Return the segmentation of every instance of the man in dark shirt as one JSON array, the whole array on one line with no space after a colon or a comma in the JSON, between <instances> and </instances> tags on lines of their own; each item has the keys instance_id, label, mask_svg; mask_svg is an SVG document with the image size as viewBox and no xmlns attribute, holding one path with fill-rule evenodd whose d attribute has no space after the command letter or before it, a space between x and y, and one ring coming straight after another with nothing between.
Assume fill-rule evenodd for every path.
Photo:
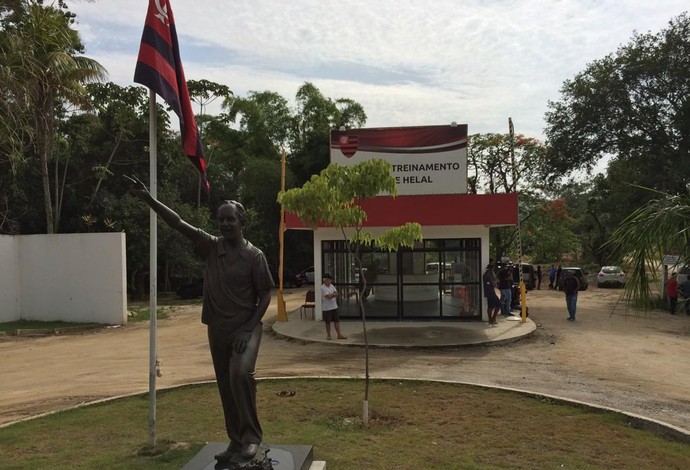
<instances>
[{"instance_id":1,"label":"man in dark shirt","mask_svg":"<svg viewBox=\"0 0 690 470\"><path fill-rule=\"evenodd\" d=\"M487 265L485 273L483 275L483 281L484 295L487 299L488 309L488 322L489 326L497 326L497 314L501 307L500 299L496 293L497 283L496 277L493 271L493 264Z\"/></svg>"},{"instance_id":2,"label":"man in dark shirt","mask_svg":"<svg viewBox=\"0 0 690 470\"><path fill-rule=\"evenodd\" d=\"M498 273L498 287L501 294L500 301L502 305L501 310L501 314L506 317L511 316L512 292L513 280L512 265L507 265Z\"/></svg>"},{"instance_id":3,"label":"man in dark shirt","mask_svg":"<svg viewBox=\"0 0 690 470\"><path fill-rule=\"evenodd\" d=\"M270 303L273 281L264 253L243 238L242 229L245 223L245 208L237 201L224 201L217 210L217 220L222 236L216 237L188 224L175 212L152 197L144 185L139 183L130 191L145 202L172 228L183 234L193 242L195 250L205 261L203 303L201 320L207 327L209 345L224 413L226 429L231 442L225 451L214 456L221 462L253 460L259 450L262 439L262 431L257 415L255 369L262 333L262 318Z\"/></svg>"},{"instance_id":4,"label":"man in dark shirt","mask_svg":"<svg viewBox=\"0 0 690 470\"><path fill-rule=\"evenodd\" d=\"M569 316L566 320L575 321L576 314L577 300L580 283L572 270L567 270L561 287L565 294L567 308Z\"/></svg>"},{"instance_id":5,"label":"man in dark shirt","mask_svg":"<svg viewBox=\"0 0 690 470\"><path fill-rule=\"evenodd\" d=\"M679 293L684 297L685 311L687 315L690 315L690 278L686 278L686 280L679 285L678 288Z\"/></svg>"}]
</instances>

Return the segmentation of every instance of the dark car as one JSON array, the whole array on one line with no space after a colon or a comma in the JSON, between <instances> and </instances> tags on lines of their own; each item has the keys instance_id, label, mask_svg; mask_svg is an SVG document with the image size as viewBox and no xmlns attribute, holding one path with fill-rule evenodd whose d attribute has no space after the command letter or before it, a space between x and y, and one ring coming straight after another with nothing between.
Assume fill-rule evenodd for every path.
<instances>
[{"instance_id":1,"label":"dark car","mask_svg":"<svg viewBox=\"0 0 690 470\"><path fill-rule=\"evenodd\" d=\"M203 280L198 280L196 281L186 282L179 287L176 292L177 296L181 298L186 300L198 298L203 295Z\"/></svg>"},{"instance_id":2,"label":"dark car","mask_svg":"<svg viewBox=\"0 0 690 470\"><path fill-rule=\"evenodd\" d=\"M300 287L304 284L305 280L302 274L294 270L289 269L285 269L283 274L283 287ZM276 286L279 286L279 276L278 271L272 271L273 280Z\"/></svg>"},{"instance_id":3,"label":"dark car","mask_svg":"<svg viewBox=\"0 0 690 470\"><path fill-rule=\"evenodd\" d=\"M498 272L507 267L512 269L513 281L514 287L519 291L520 274L519 269L521 269L524 283L527 290L533 290L536 286L536 271L533 265L526 263L514 264L509 262L505 263L498 262L497 271Z\"/></svg>"},{"instance_id":4,"label":"dark car","mask_svg":"<svg viewBox=\"0 0 690 470\"><path fill-rule=\"evenodd\" d=\"M536 271L532 264L525 263L521 263L520 266L522 270L523 280L525 284L527 290L533 290L536 286ZM519 277L518 266L514 264L513 275L514 279L519 285Z\"/></svg>"},{"instance_id":5,"label":"dark car","mask_svg":"<svg viewBox=\"0 0 690 470\"><path fill-rule=\"evenodd\" d=\"M573 271L574 276L578 279L580 287L579 288L580 291L584 291L588 289L588 280L586 276L588 272L578 267L563 267L562 269L561 276L558 280L557 284L559 289L562 289L563 281L568 271Z\"/></svg>"}]
</instances>

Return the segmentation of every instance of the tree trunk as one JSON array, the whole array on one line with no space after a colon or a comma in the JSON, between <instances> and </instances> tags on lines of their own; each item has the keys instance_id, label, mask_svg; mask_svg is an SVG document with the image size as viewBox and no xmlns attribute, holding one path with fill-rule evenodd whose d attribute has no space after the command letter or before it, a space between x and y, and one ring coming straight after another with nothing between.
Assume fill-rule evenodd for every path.
<instances>
[{"instance_id":1,"label":"tree trunk","mask_svg":"<svg viewBox=\"0 0 690 470\"><path fill-rule=\"evenodd\" d=\"M48 152L47 145L43 146L40 152L40 161L42 182L44 198L44 204L46 219L46 233L50 234L54 234L54 223L50 187L50 180L48 168L48 161L49 157Z\"/></svg>"},{"instance_id":2,"label":"tree trunk","mask_svg":"<svg viewBox=\"0 0 690 470\"><path fill-rule=\"evenodd\" d=\"M54 234L54 223L53 212L50 189L50 177L48 167L48 163L52 154L53 140L53 111L52 107L53 101L49 93L45 93L39 100L40 106L40 114L37 120L37 147L40 164L46 220L46 233L50 234Z\"/></svg>"}]
</instances>

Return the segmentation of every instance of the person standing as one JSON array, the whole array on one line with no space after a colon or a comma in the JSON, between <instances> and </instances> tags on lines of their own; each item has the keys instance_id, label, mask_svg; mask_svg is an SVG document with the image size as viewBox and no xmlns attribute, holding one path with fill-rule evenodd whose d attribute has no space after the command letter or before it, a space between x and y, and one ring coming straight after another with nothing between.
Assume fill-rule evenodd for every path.
<instances>
[{"instance_id":1,"label":"person standing","mask_svg":"<svg viewBox=\"0 0 690 470\"><path fill-rule=\"evenodd\" d=\"M513 281L512 265L507 265L498 273L498 287L501 294L500 301L502 305L501 308L501 314L506 317L511 316L512 291Z\"/></svg>"},{"instance_id":2,"label":"person standing","mask_svg":"<svg viewBox=\"0 0 690 470\"><path fill-rule=\"evenodd\" d=\"M489 326L497 326L497 314L501 307L501 302L496 292L497 288L497 281L496 276L493 270L493 264L487 265L485 273L483 275L483 283L484 295L487 299L488 309L487 313Z\"/></svg>"},{"instance_id":3,"label":"person standing","mask_svg":"<svg viewBox=\"0 0 690 470\"><path fill-rule=\"evenodd\" d=\"M561 267L560 263L556 269L554 285L554 289L558 290L562 289L561 282L562 274L562 265Z\"/></svg>"},{"instance_id":4,"label":"person standing","mask_svg":"<svg viewBox=\"0 0 690 470\"><path fill-rule=\"evenodd\" d=\"M536 275L536 279L537 289L540 290L540 288L542 280L542 270L541 265L539 265L537 266Z\"/></svg>"},{"instance_id":5,"label":"person standing","mask_svg":"<svg viewBox=\"0 0 690 470\"><path fill-rule=\"evenodd\" d=\"M152 197L144 184L137 180L130 192L145 202L171 227L192 241L196 253L205 261L203 297L201 320L207 327L208 342L224 414L225 426L230 442L226 450L214 456L220 462L250 462L258 455L263 436L257 413L255 369L263 329L261 320L270 303L273 280L264 254L243 237L242 231L246 221L245 208L239 202L226 200L217 208L216 219L221 233L220 237L214 236L185 222L177 213Z\"/></svg>"},{"instance_id":6,"label":"person standing","mask_svg":"<svg viewBox=\"0 0 690 470\"><path fill-rule=\"evenodd\" d=\"M667 294L669 298L670 304L670 314L675 315L678 297L678 290L677 273L673 273L670 278L667 285Z\"/></svg>"},{"instance_id":7,"label":"person standing","mask_svg":"<svg viewBox=\"0 0 690 470\"><path fill-rule=\"evenodd\" d=\"M554 290L555 286L556 270L555 264L552 264L549 269L548 271L549 281L549 288Z\"/></svg>"},{"instance_id":8,"label":"person standing","mask_svg":"<svg viewBox=\"0 0 690 470\"><path fill-rule=\"evenodd\" d=\"M565 294L567 308L569 316L567 319L570 321L575 321L576 316L577 300L580 284L578 280L574 275L573 270L567 270L562 284L561 288Z\"/></svg>"},{"instance_id":9,"label":"person standing","mask_svg":"<svg viewBox=\"0 0 690 470\"><path fill-rule=\"evenodd\" d=\"M683 282L679 285L678 289L680 294L684 297L685 311L687 315L690 315L690 277Z\"/></svg>"},{"instance_id":10,"label":"person standing","mask_svg":"<svg viewBox=\"0 0 690 470\"><path fill-rule=\"evenodd\" d=\"M327 273L323 275L323 283L321 287L323 317L327 334L327 339L331 341L331 323L333 323L338 339L348 339L341 332L340 327L337 301L338 291L332 283L333 281L331 274Z\"/></svg>"}]
</instances>

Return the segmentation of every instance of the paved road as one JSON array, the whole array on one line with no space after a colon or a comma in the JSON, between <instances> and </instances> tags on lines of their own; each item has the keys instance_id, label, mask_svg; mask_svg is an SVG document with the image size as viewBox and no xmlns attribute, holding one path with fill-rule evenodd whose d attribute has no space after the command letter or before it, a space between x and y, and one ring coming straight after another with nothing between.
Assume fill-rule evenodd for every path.
<instances>
[{"instance_id":1,"label":"paved road","mask_svg":"<svg viewBox=\"0 0 690 470\"><path fill-rule=\"evenodd\" d=\"M524 390L602 405L649 417L690 431L690 363L687 359L690 317L670 315L660 311L637 316L615 305L619 290L593 288L580 294L577 323L567 322L563 294L547 290L528 292L531 317L539 327L528 340L499 346L436 350L392 350L378 349L370 351L370 370L373 377L419 378L454 381ZM0 338L0 424L89 401L130 393L145 392L148 388L148 324L132 324L83 334L34 338ZM274 302L266 318L266 329L257 366L257 376L363 376L364 352L358 348L281 339L268 332L275 317ZM159 321L158 340L163 375L158 381L159 388L200 381L214 380L205 338L205 328L199 321L200 306L171 307L170 318ZM304 298L304 289L294 289L285 294L288 310L296 310Z\"/></svg>"}]
</instances>

